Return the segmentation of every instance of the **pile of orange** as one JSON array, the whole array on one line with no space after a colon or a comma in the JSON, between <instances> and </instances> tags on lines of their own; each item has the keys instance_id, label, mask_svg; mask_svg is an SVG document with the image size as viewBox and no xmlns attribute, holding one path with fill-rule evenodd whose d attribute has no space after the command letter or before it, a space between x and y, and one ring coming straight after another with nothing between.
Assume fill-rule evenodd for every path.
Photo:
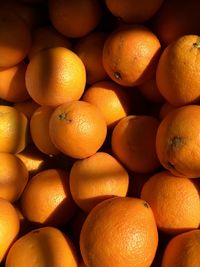
<instances>
[{"instance_id":1,"label":"pile of orange","mask_svg":"<svg viewBox=\"0 0 200 267\"><path fill-rule=\"evenodd\" d=\"M0 11L0 267L7 267L200 267L200 262L200 42L199 1L161 0L104 0L2 0Z\"/></svg>"}]
</instances>

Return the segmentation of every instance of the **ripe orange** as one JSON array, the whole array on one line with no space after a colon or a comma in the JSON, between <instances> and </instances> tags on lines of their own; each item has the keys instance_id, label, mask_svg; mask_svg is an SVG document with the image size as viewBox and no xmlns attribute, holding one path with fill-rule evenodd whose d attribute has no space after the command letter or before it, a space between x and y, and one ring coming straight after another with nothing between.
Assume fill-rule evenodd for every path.
<instances>
[{"instance_id":1,"label":"ripe orange","mask_svg":"<svg viewBox=\"0 0 200 267\"><path fill-rule=\"evenodd\" d=\"M189 266L193 267L197 267L199 266L200 258L200 245L199 241L200 237L200 230L193 230L188 232L180 234L171 239L168 244L164 252L164 255L162 261L162 267L185 267Z\"/></svg>"},{"instance_id":2,"label":"ripe orange","mask_svg":"<svg viewBox=\"0 0 200 267\"><path fill-rule=\"evenodd\" d=\"M95 83L86 90L83 95L82 100L83 100L92 104L98 107L103 115L106 121L107 126L110 128L114 127L120 119L130 114L131 107L131 103L129 93L125 90L127 89L120 86L120 85L112 81L101 81L96 83Z\"/></svg>"},{"instance_id":3,"label":"ripe orange","mask_svg":"<svg viewBox=\"0 0 200 267\"><path fill-rule=\"evenodd\" d=\"M138 116L129 115L118 122L113 131L111 141L112 150L115 156L130 170L134 172L141 173L148 173L154 171L158 168L160 164L157 157L156 152L155 145L157 129L159 125L159 121L155 118L150 116L136 115Z\"/></svg>"},{"instance_id":4,"label":"ripe orange","mask_svg":"<svg viewBox=\"0 0 200 267\"><path fill-rule=\"evenodd\" d=\"M129 177L127 172L124 168L114 157L107 153L101 152L97 152L97 153L88 158L76 161L73 165L71 169L70 176L70 189L74 200L79 207L86 212L88 212L95 206L102 201L108 198L115 196L126 196L128 189L129 181Z\"/></svg>"},{"instance_id":5,"label":"ripe orange","mask_svg":"<svg viewBox=\"0 0 200 267\"><path fill-rule=\"evenodd\" d=\"M16 239L19 232L19 218L17 213L15 209L11 203L4 199L0 198L0 263L4 260L7 253L15 239Z\"/></svg>"},{"instance_id":6,"label":"ripe orange","mask_svg":"<svg viewBox=\"0 0 200 267\"><path fill-rule=\"evenodd\" d=\"M68 173L66 171L57 169L48 169L38 173L30 179L20 199L22 211L22 213L30 222L38 224L45 225L59 226L65 224L74 214L76 207L72 199L71 194L69 188Z\"/></svg>"},{"instance_id":7,"label":"ripe orange","mask_svg":"<svg viewBox=\"0 0 200 267\"><path fill-rule=\"evenodd\" d=\"M200 26L199 17L200 2L195 0L184 1L178 0L165 0L160 9L156 13L153 19L153 29L156 34L161 42L163 46L167 46L172 42L184 35L189 34L200 34L199 30Z\"/></svg>"},{"instance_id":8,"label":"ripe orange","mask_svg":"<svg viewBox=\"0 0 200 267\"><path fill-rule=\"evenodd\" d=\"M32 139L35 145L41 152L45 154L50 155L58 154L59 152L52 142L49 135L49 121L52 114L54 110L52 107L42 106L36 109L31 117L30 124L30 131Z\"/></svg>"},{"instance_id":9,"label":"ripe orange","mask_svg":"<svg viewBox=\"0 0 200 267\"><path fill-rule=\"evenodd\" d=\"M59 229L52 227L44 227L42 228L37 228L31 231L17 240L10 249L6 259L6 267L26 267L30 265L36 267L45 266L54 267L52 266L61 267L78 267L78 256L74 246L68 236L64 235Z\"/></svg>"},{"instance_id":10,"label":"ripe orange","mask_svg":"<svg viewBox=\"0 0 200 267\"><path fill-rule=\"evenodd\" d=\"M168 234L176 234L193 229L197 229L200 224L200 201L198 189L196 184L191 180L185 177L177 177L173 175L168 171L162 171L150 177L146 183L143 186L141 193L141 198L147 201L151 207L153 211L158 229Z\"/></svg>"},{"instance_id":11,"label":"ripe orange","mask_svg":"<svg viewBox=\"0 0 200 267\"><path fill-rule=\"evenodd\" d=\"M21 62L13 67L0 69L0 81L1 79L0 88L0 98L12 102L17 102L24 101L30 98L30 97L26 89L25 82L25 74L27 66L24 62Z\"/></svg>"},{"instance_id":12,"label":"ripe orange","mask_svg":"<svg viewBox=\"0 0 200 267\"><path fill-rule=\"evenodd\" d=\"M113 15L119 18L123 21L127 23L142 23L150 19L157 11L160 7L163 1L164 0L150 0L152 1L144 0L140 1L134 0L127 0L123 1L113 0L106 0L106 5Z\"/></svg>"},{"instance_id":13,"label":"ripe orange","mask_svg":"<svg viewBox=\"0 0 200 267\"><path fill-rule=\"evenodd\" d=\"M71 48L71 44L69 40L61 34L55 30L52 26L44 26L36 29L33 34L33 39L31 47L28 54L29 59L30 59L36 54L42 50L45 49L55 47L64 47L69 49Z\"/></svg>"},{"instance_id":14,"label":"ripe orange","mask_svg":"<svg viewBox=\"0 0 200 267\"><path fill-rule=\"evenodd\" d=\"M186 35L181 37L172 43L167 47L165 49L161 55L157 68L156 73L156 80L158 88L160 92L169 103L175 106L182 106L187 104L196 103L200 102L200 95L199 91L200 83L200 75L199 71L200 57L199 58L200 50L200 45L199 36L195 35Z\"/></svg>"},{"instance_id":15,"label":"ripe orange","mask_svg":"<svg viewBox=\"0 0 200 267\"><path fill-rule=\"evenodd\" d=\"M167 102L164 102L160 109L159 113L159 117L162 121L164 118L164 116L165 118L167 114L168 114L175 109L177 108L175 107L174 106L170 104L166 101Z\"/></svg>"},{"instance_id":16,"label":"ripe orange","mask_svg":"<svg viewBox=\"0 0 200 267\"><path fill-rule=\"evenodd\" d=\"M47 164L47 163L49 159L45 154L41 152L32 144L27 147L21 152L16 154L17 157L23 162L27 169L29 173L29 177L31 177L37 173L43 170Z\"/></svg>"},{"instance_id":17,"label":"ripe orange","mask_svg":"<svg viewBox=\"0 0 200 267\"><path fill-rule=\"evenodd\" d=\"M54 27L61 33L66 36L71 37L81 37L87 34L93 30L99 23L102 15L100 2L97 0L49 0L49 13L51 21Z\"/></svg>"},{"instance_id":18,"label":"ripe orange","mask_svg":"<svg viewBox=\"0 0 200 267\"><path fill-rule=\"evenodd\" d=\"M164 98L161 94L157 86L155 77L151 78L153 79L148 80L140 85L138 87L141 92L147 99L148 100L156 103L160 103L164 102L165 99Z\"/></svg>"},{"instance_id":19,"label":"ripe orange","mask_svg":"<svg viewBox=\"0 0 200 267\"><path fill-rule=\"evenodd\" d=\"M28 65L25 78L26 82L27 89L32 99L41 105L52 106L54 107L59 105L68 101L77 100L81 97L85 88L86 80L86 75L85 68L81 60L75 53L68 49L63 47L56 47L43 50L36 54L30 61Z\"/></svg>"},{"instance_id":20,"label":"ripe orange","mask_svg":"<svg viewBox=\"0 0 200 267\"><path fill-rule=\"evenodd\" d=\"M156 148L158 157L162 165L171 172L175 175L181 176L185 176L191 178L196 178L200 177L200 164L199 166L200 156L199 150L200 142L200 106L196 105L189 105L178 108L171 112L163 119L158 128L156 139Z\"/></svg>"},{"instance_id":21,"label":"ripe orange","mask_svg":"<svg viewBox=\"0 0 200 267\"><path fill-rule=\"evenodd\" d=\"M2 8L0 12L0 56L1 54L0 61L0 68L6 68L11 67L21 62L26 56L27 55L31 45L31 38L30 31L28 27L22 19L9 9L5 8Z\"/></svg>"},{"instance_id":22,"label":"ripe orange","mask_svg":"<svg viewBox=\"0 0 200 267\"><path fill-rule=\"evenodd\" d=\"M110 78L116 82L122 85L127 86L134 86L139 85L151 78L155 72L157 63L160 53L160 43L158 39L154 33L148 28L142 25L126 25L119 28L111 33L106 40L104 45L103 54L103 64L106 71Z\"/></svg>"},{"instance_id":23,"label":"ripe orange","mask_svg":"<svg viewBox=\"0 0 200 267\"><path fill-rule=\"evenodd\" d=\"M40 105L36 103L36 102L31 99L21 102L15 103L13 105L14 108L23 113L24 113L28 120L30 120L31 117L34 112L39 106Z\"/></svg>"},{"instance_id":24,"label":"ripe orange","mask_svg":"<svg viewBox=\"0 0 200 267\"><path fill-rule=\"evenodd\" d=\"M84 64L86 69L86 80L88 84L92 84L99 81L103 80L107 78L107 75L103 66L102 60L102 56L104 43L108 35L108 33L95 31L79 39L72 50L80 57Z\"/></svg>"},{"instance_id":25,"label":"ripe orange","mask_svg":"<svg viewBox=\"0 0 200 267\"><path fill-rule=\"evenodd\" d=\"M28 141L28 124L27 119L24 114L20 112L14 108L10 106L8 106L0 105L0 152L13 153L18 153L23 150L26 146Z\"/></svg>"},{"instance_id":26,"label":"ripe orange","mask_svg":"<svg viewBox=\"0 0 200 267\"><path fill-rule=\"evenodd\" d=\"M19 158L12 154L8 153L0 153L0 198L6 199L7 200L11 202L14 202L19 199L28 181L28 171L26 167L22 161Z\"/></svg>"},{"instance_id":27,"label":"ripe orange","mask_svg":"<svg viewBox=\"0 0 200 267\"><path fill-rule=\"evenodd\" d=\"M55 146L63 153L71 157L79 159L88 157L96 153L100 148L105 140L107 132L107 129L105 120L98 108L91 104L84 101L73 101L61 105L56 108L51 116L49 123L49 131L50 137Z\"/></svg>"},{"instance_id":28,"label":"ripe orange","mask_svg":"<svg viewBox=\"0 0 200 267\"><path fill-rule=\"evenodd\" d=\"M158 234L153 214L149 205L143 200L135 198L119 197L116 197L109 199L102 202L92 209L85 221L82 228L80 238L80 248L83 259L86 266L107 267L113 266L120 267L149 267L154 259L158 243Z\"/></svg>"}]
</instances>

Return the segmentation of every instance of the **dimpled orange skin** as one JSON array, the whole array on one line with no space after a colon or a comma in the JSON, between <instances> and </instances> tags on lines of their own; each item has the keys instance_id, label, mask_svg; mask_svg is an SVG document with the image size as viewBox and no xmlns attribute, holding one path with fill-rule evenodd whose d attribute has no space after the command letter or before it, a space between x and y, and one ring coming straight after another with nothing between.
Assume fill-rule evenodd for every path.
<instances>
[{"instance_id":1,"label":"dimpled orange skin","mask_svg":"<svg viewBox=\"0 0 200 267\"><path fill-rule=\"evenodd\" d=\"M150 116L136 115L138 116L129 115L118 122L113 131L111 141L112 150L115 156L130 170L139 173L147 173L155 171L160 165L159 161L156 154L155 144L157 129L159 125L159 121L155 118Z\"/></svg>"},{"instance_id":2,"label":"dimpled orange skin","mask_svg":"<svg viewBox=\"0 0 200 267\"><path fill-rule=\"evenodd\" d=\"M65 224L74 214L76 206L73 200L69 189L68 174L66 171L59 169L48 169L38 173L30 179L20 199L21 206L24 217L33 223L37 223L43 225L48 225L57 226Z\"/></svg>"},{"instance_id":3,"label":"dimpled orange skin","mask_svg":"<svg viewBox=\"0 0 200 267\"><path fill-rule=\"evenodd\" d=\"M0 199L0 263L4 260L7 253L10 247L14 241L16 239L19 232L20 224L18 215L15 209L10 202L1 198Z\"/></svg>"},{"instance_id":4,"label":"dimpled orange skin","mask_svg":"<svg viewBox=\"0 0 200 267\"><path fill-rule=\"evenodd\" d=\"M160 51L161 46L159 41L155 34L146 27L142 25L123 25L109 35L105 42L103 50L103 65L106 71L110 78L121 85L130 87L134 86L139 85L151 78L155 72L158 59L159 59Z\"/></svg>"},{"instance_id":5,"label":"dimpled orange skin","mask_svg":"<svg viewBox=\"0 0 200 267\"><path fill-rule=\"evenodd\" d=\"M62 104L56 108L51 116L49 124L49 131L50 137L55 146L63 153L71 157L79 159L85 158L90 156L96 153L100 148L105 140L107 133L107 129L105 120L102 114L99 109L95 106L91 104L84 101L74 101Z\"/></svg>"},{"instance_id":6,"label":"dimpled orange skin","mask_svg":"<svg viewBox=\"0 0 200 267\"><path fill-rule=\"evenodd\" d=\"M105 119L108 127L112 128L116 125L118 121L129 114L130 114L131 110L131 103L129 95L127 91L123 87L116 83L112 81L101 81L95 83L86 90L83 95L82 100L86 101L98 107L104 116Z\"/></svg>"},{"instance_id":7,"label":"dimpled orange skin","mask_svg":"<svg viewBox=\"0 0 200 267\"><path fill-rule=\"evenodd\" d=\"M156 81L158 88L160 92L163 96L170 104L178 107L181 106L190 104L199 103L200 99L200 95L199 91L200 85L200 74L199 70L200 60L200 37L197 35L186 35L179 38L167 46L161 55L157 66L156 73Z\"/></svg>"},{"instance_id":8,"label":"dimpled orange skin","mask_svg":"<svg viewBox=\"0 0 200 267\"><path fill-rule=\"evenodd\" d=\"M86 212L88 212L96 205L102 201L108 198L115 196L126 196L128 189L129 181L129 177L127 172L124 168L114 157L107 153L101 152L97 152L97 153L88 158L81 160L76 161L73 165L70 172L70 189L74 200L80 208Z\"/></svg>"},{"instance_id":9,"label":"dimpled orange skin","mask_svg":"<svg viewBox=\"0 0 200 267\"><path fill-rule=\"evenodd\" d=\"M14 202L19 199L28 181L28 171L25 165L24 164L19 158L12 154L8 153L0 153L0 163L1 161L0 168L0 197L5 199L11 202Z\"/></svg>"},{"instance_id":10,"label":"dimpled orange skin","mask_svg":"<svg viewBox=\"0 0 200 267\"><path fill-rule=\"evenodd\" d=\"M194 230L184 233L178 235L171 239L167 245L162 260L162 267L197 267L199 266L200 258L200 246L199 242L200 236L200 230L198 229L199 230Z\"/></svg>"},{"instance_id":11,"label":"dimpled orange skin","mask_svg":"<svg viewBox=\"0 0 200 267\"><path fill-rule=\"evenodd\" d=\"M30 61L28 65L25 78L27 90L34 101L41 105L43 105L55 107L63 103L74 100L78 100L81 96L85 88L86 80L86 73L84 65L79 57L75 53L68 49L63 47L56 47L43 50L36 54Z\"/></svg>"},{"instance_id":12,"label":"dimpled orange skin","mask_svg":"<svg viewBox=\"0 0 200 267\"><path fill-rule=\"evenodd\" d=\"M74 246L70 239L65 235L58 229L53 227L44 227L42 228L37 228L31 231L20 238L14 243L12 247L9 251L6 261L5 267L25 267L30 266L39 267L43 266L54 267L78 267L78 256Z\"/></svg>"},{"instance_id":13,"label":"dimpled orange skin","mask_svg":"<svg viewBox=\"0 0 200 267\"><path fill-rule=\"evenodd\" d=\"M156 151L159 159L164 168L168 169L171 173L177 176L185 176L189 178L199 178L200 174L200 164L199 166L200 156L199 150L200 142L200 106L196 105L189 105L187 106L179 107L172 111L163 119L158 128L156 139Z\"/></svg>"},{"instance_id":14,"label":"dimpled orange skin","mask_svg":"<svg viewBox=\"0 0 200 267\"><path fill-rule=\"evenodd\" d=\"M18 153L22 151L26 146L28 142L28 121L25 115L14 108L10 106L8 106L0 105L0 152L14 153Z\"/></svg>"},{"instance_id":15,"label":"dimpled orange skin","mask_svg":"<svg viewBox=\"0 0 200 267\"><path fill-rule=\"evenodd\" d=\"M114 197L114 198L106 200L94 207L87 217L82 228L80 238L80 244L81 254L86 265L86 266L105 267L115 266L118 267L149 267L151 264L154 258L158 243L158 236L157 229L152 211L149 205L143 200L135 198L119 197Z\"/></svg>"},{"instance_id":16,"label":"dimpled orange skin","mask_svg":"<svg viewBox=\"0 0 200 267\"><path fill-rule=\"evenodd\" d=\"M172 174L168 171L163 171L157 173L149 178L143 186L141 193L141 198L147 201L151 207L153 211L155 218L157 226L159 230L168 234L178 234L182 232L198 228L200 223L200 201L198 189L197 185L192 180L185 177L177 177Z\"/></svg>"}]
</instances>

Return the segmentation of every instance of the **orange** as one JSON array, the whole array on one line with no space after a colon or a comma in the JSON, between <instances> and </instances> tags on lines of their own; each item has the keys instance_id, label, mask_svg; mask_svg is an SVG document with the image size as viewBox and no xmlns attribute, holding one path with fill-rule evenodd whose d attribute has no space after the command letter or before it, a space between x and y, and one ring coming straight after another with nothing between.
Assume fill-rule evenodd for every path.
<instances>
[{"instance_id":1,"label":"orange","mask_svg":"<svg viewBox=\"0 0 200 267\"><path fill-rule=\"evenodd\" d=\"M0 152L15 153L17 153L21 151L26 147L28 140L28 124L27 119L25 115L14 108L10 106L8 106L0 105Z\"/></svg>"},{"instance_id":2,"label":"orange","mask_svg":"<svg viewBox=\"0 0 200 267\"><path fill-rule=\"evenodd\" d=\"M97 205L97 204L106 199L115 196L126 196L128 189L129 181L129 177L127 172L124 168L114 157L107 153L103 152L97 152L97 153L88 158L76 161L73 165L71 169L70 176L70 189L74 200L79 207L86 212L88 212Z\"/></svg>"},{"instance_id":3,"label":"orange","mask_svg":"<svg viewBox=\"0 0 200 267\"><path fill-rule=\"evenodd\" d=\"M17 236L19 232L19 218L17 213L15 209L11 203L4 199L0 198L0 263L4 260L7 253L10 248L10 247L17 237Z\"/></svg>"},{"instance_id":4,"label":"orange","mask_svg":"<svg viewBox=\"0 0 200 267\"><path fill-rule=\"evenodd\" d=\"M89 33L96 28L100 21L102 15L100 2L97 0L49 0L49 11L50 19L53 25L58 31L64 35L70 37L81 37Z\"/></svg>"},{"instance_id":5,"label":"orange","mask_svg":"<svg viewBox=\"0 0 200 267\"><path fill-rule=\"evenodd\" d=\"M19 199L28 181L28 171L26 167L22 161L19 158L12 154L6 153L0 153L0 163L1 161L0 170L0 198L3 198L11 202L14 202Z\"/></svg>"},{"instance_id":6,"label":"orange","mask_svg":"<svg viewBox=\"0 0 200 267\"><path fill-rule=\"evenodd\" d=\"M35 55L30 61L28 65L25 78L26 82L27 89L30 95L34 101L41 105L52 106L54 107L59 105L68 101L77 100L81 97L85 88L86 80L86 74L84 65L79 57L75 53L68 49L63 47L56 47L43 50Z\"/></svg>"},{"instance_id":7,"label":"orange","mask_svg":"<svg viewBox=\"0 0 200 267\"><path fill-rule=\"evenodd\" d=\"M26 89L25 82L25 74L27 66L24 62L21 62L13 67L0 69L0 81L1 79L0 88L0 98L12 102L17 102L24 101L30 98L30 97Z\"/></svg>"},{"instance_id":8,"label":"orange","mask_svg":"<svg viewBox=\"0 0 200 267\"><path fill-rule=\"evenodd\" d=\"M129 93L125 90L127 89L120 86L120 85L112 81L101 81L96 83L95 83L84 92L82 99L83 100L92 104L98 107L103 115L106 121L107 126L111 128L115 126L119 120L126 116L130 114L131 107L131 103Z\"/></svg>"},{"instance_id":9,"label":"orange","mask_svg":"<svg viewBox=\"0 0 200 267\"><path fill-rule=\"evenodd\" d=\"M166 247L162 261L162 267L197 267L199 266L200 258L200 246L199 242L200 236L200 230L193 230L188 232L180 234L171 239Z\"/></svg>"},{"instance_id":10,"label":"orange","mask_svg":"<svg viewBox=\"0 0 200 267\"><path fill-rule=\"evenodd\" d=\"M34 112L39 106L39 104L38 104L34 101L32 99L28 99L28 100L21 102L15 103L14 102L13 107L16 109L21 112L23 112L28 119L29 121L31 117Z\"/></svg>"},{"instance_id":11,"label":"orange","mask_svg":"<svg viewBox=\"0 0 200 267\"><path fill-rule=\"evenodd\" d=\"M138 87L141 92L147 99L148 100L156 103L160 103L164 102L165 99L164 98L161 94L157 86L155 77L151 78L153 79L148 80L140 85Z\"/></svg>"},{"instance_id":12,"label":"orange","mask_svg":"<svg viewBox=\"0 0 200 267\"><path fill-rule=\"evenodd\" d=\"M166 267L179 266L188 267L192 266L193 267L197 267L199 266L200 258L199 254L200 250L199 237L200 239L200 230L193 230L186 233L183 233L176 236L170 240L164 252L164 254L162 260L162 267Z\"/></svg>"},{"instance_id":13,"label":"orange","mask_svg":"<svg viewBox=\"0 0 200 267\"><path fill-rule=\"evenodd\" d=\"M160 7L163 1L164 0L150 0L152 1L144 0L140 1L134 0L127 0L123 1L113 0L105 0L106 4L108 8L114 16L118 17L118 18L127 23L142 23L150 19L157 11Z\"/></svg>"},{"instance_id":14,"label":"orange","mask_svg":"<svg viewBox=\"0 0 200 267\"><path fill-rule=\"evenodd\" d=\"M0 52L1 56L0 59L0 68L6 68L11 67L21 62L26 56L27 55L31 45L31 38L30 31L28 27L22 19L9 9L5 8L2 8L0 12Z\"/></svg>"},{"instance_id":15,"label":"orange","mask_svg":"<svg viewBox=\"0 0 200 267\"><path fill-rule=\"evenodd\" d=\"M111 141L112 150L115 156L130 170L134 172L141 173L148 173L153 171L157 169L160 164L157 157L155 147L156 135L159 124L159 121L155 118L150 116L138 115L129 115L118 122L113 131Z\"/></svg>"},{"instance_id":16,"label":"orange","mask_svg":"<svg viewBox=\"0 0 200 267\"><path fill-rule=\"evenodd\" d=\"M58 149L55 147L50 138L49 133L49 121L52 114L54 110L52 107L42 106L35 110L31 118L30 123L30 131L32 139L35 145L42 153L50 155L57 154L59 153Z\"/></svg>"},{"instance_id":17,"label":"orange","mask_svg":"<svg viewBox=\"0 0 200 267\"><path fill-rule=\"evenodd\" d=\"M107 73L111 79L120 84L126 86L134 86L139 85L151 78L155 72L157 63L160 53L160 43L158 39L154 33L150 29L145 26L141 25L127 25L118 28L109 35L105 42L103 50L103 65Z\"/></svg>"},{"instance_id":18,"label":"orange","mask_svg":"<svg viewBox=\"0 0 200 267\"><path fill-rule=\"evenodd\" d=\"M96 153L104 143L106 137L107 131L106 123L104 118L102 114L99 109L95 106L91 104L84 101L73 101L71 102L62 104L56 108L51 116L49 123L49 131L50 137L53 143L58 149L58 150L67 155L74 158L80 159L88 157Z\"/></svg>"},{"instance_id":19,"label":"orange","mask_svg":"<svg viewBox=\"0 0 200 267\"><path fill-rule=\"evenodd\" d=\"M172 174L168 171L162 171L150 177L146 183L143 186L141 193L141 198L147 201L151 207L153 211L158 229L168 234L176 234L187 231L193 229L197 229L200 224L200 199L198 190L197 185L192 180L185 177L177 177Z\"/></svg>"},{"instance_id":20,"label":"orange","mask_svg":"<svg viewBox=\"0 0 200 267\"><path fill-rule=\"evenodd\" d=\"M196 103L200 102L200 94L198 89L200 86L200 75L199 71L200 57L199 58L200 50L200 40L199 36L195 35L186 35L181 37L172 43L167 47L165 49L161 55L157 68L156 73L156 80L158 88L160 92L169 103L175 106L182 106L187 104Z\"/></svg>"},{"instance_id":21,"label":"orange","mask_svg":"<svg viewBox=\"0 0 200 267\"><path fill-rule=\"evenodd\" d=\"M38 173L30 179L20 199L22 211L22 213L26 219L35 224L48 225L56 226L65 224L74 214L76 207L72 199L71 194L69 188L68 173L66 171L58 169L48 169Z\"/></svg>"},{"instance_id":22,"label":"orange","mask_svg":"<svg viewBox=\"0 0 200 267\"><path fill-rule=\"evenodd\" d=\"M70 42L68 39L58 32L51 26L44 26L36 29L33 34L33 39L31 48L29 51L28 56L30 60L35 54L36 54L42 50L45 49L55 47L62 47L69 48L70 50L71 46Z\"/></svg>"},{"instance_id":23,"label":"orange","mask_svg":"<svg viewBox=\"0 0 200 267\"><path fill-rule=\"evenodd\" d=\"M34 145L30 145L27 147L21 152L15 155L24 163L29 173L29 177L31 177L37 173L43 170L47 164L48 160L48 156L38 150Z\"/></svg>"},{"instance_id":24,"label":"orange","mask_svg":"<svg viewBox=\"0 0 200 267\"><path fill-rule=\"evenodd\" d=\"M78 267L78 258L77 253L74 246L68 236L64 235L59 229L52 227L45 227L41 228L37 228L31 231L17 240L10 249L6 259L5 267L25 267L30 266L39 267L43 266L54 267Z\"/></svg>"},{"instance_id":25,"label":"orange","mask_svg":"<svg viewBox=\"0 0 200 267\"><path fill-rule=\"evenodd\" d=\"M200 142L200 106L196 105L190 105L178 108L171 112L163 119L158 128L156 139L156 149L158 157L162 165L167 169L172 172L172 174L180 176L185 176L191 178L196 178L200 177L200 164L199 166L200 156L199 150Z\"/></svg>"},{"instance_id":26,"label":"orange","mask_svg":"<svg viewBox=\"0 0 200 267\"><path fill-rule=\"evenodd\" d=\"M175 109L177 108L167 102L166 100L161 107L159 111L159 117L162 121L163 120L165 116Z\"/></svg>"},{"instance_id":27,"label":"orange","mask_svg":"<svg viewBox=\"0 0 200 267\"><path fill-rule=\"evenodd\" d=\"M116 197L109 199L102 202L92 209L85 221L82 228L80 238L80 248L83 259L86 266L107 267L113 266L120 267L149 267L154 259L158 243L158 234L153 213L149 205L143 200L135 198L119 197Z\"/></svg>"},{"instance_id":28,"label":"orange","mask_svg":"<svg viewBox=\"0 0 200 267\"><path fill-rule=\"evenodd\" d=\"M156 34L161 42L163 46L166 46L180 37L187 34L199 34L199 30L200 26L199 17L200 2L195 0L184 1L178 0L165 0L160 8L155 15L153 19L153 29Z\"/></svg>"},{"instance_id":29,"label":"orange","mask_svg":"<svg viewBox=\"0 0 200 267\"><path fill-rule=\"evenodd\" d=\"M103 66L102 59L102 55L104 43L108 35L108 33L95 31L79 39L72 50L80 57L84 64L86 69L86 80L88 84L92 84L99 81L103 80L107 78L107 75Z\"/></svg>"}]
</instances>

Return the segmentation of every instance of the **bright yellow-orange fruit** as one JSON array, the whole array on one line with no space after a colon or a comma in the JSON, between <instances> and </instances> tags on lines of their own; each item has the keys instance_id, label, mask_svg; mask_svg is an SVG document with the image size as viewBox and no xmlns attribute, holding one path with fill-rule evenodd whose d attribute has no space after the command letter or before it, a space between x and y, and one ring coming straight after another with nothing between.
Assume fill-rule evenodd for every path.
<instances>
[{"instance_id":1,"label":"bright yellow-orange fruit","mask_svg":"<svg viewBox=\"0 0 200 267\"><path fill-rule=\"evenodd\" d=\"M69 187L68 174L66 171L59 169L48 169L38 173L30 179L20 199L22 211L22 213L29 221L43 225L50 225L55 226L64 225L74 214L76 210L76 206L71 196Z\"/></svg>"},{"instance_id":2,"label":"bright yellow-orange fruit","mask_svg":"<svg viewBox=\"0 0 200 267\"><path fill-rule=\"evenodd\" d=\"M108 198L115 196L126 196L128 189L129 181L129 177L127 172L124 168L114 157L107 153L101 152L97 152L97 153L88 158L76 161L73 165L70 172L70 189L74 200L78 206L86 212L88 212L95 206L100 202Z\"/></svg>"},{"instance_id":3,"label":"bright yellow-orange fruit","mask_svg":"<svg viewBox=\"0 0 200 267\"><path fill-rule=\"evenodd\" d=\"M31 231L17 240L10 249L7 257L5 267L25 267L30 266L39 267L43 266L54 267L78 267L78 256L74 246L71 240L58 229L51 227L45 227L41 228L37 228Z\"/></svg>"},{"instance_id":4,"label":"bright yellow-orange fruit","mask_svg":"<svg viewBox=\"0 0 200 267\"><path fill-rule=\"evenodd\" d=\"M19 232L19 225L20 227L19 219L18 215L15 209L10 202L1 198L0 199L0 263L4 260L7 253L10 248L10 247L17 237L17 236Z\"/></svg>"},{"instance_id":5,"label":"bright yellow-orange fruit","mask_svg":"<svg viewBox=\"0 0 200 267\"><path fill-rule=\"evenodd\" d=\"M143 200L135 198L119 197L115 197L110 199L105 200L94 207L87 217L82 228L80 238L80 248L83 259L86 266L105 267L115 266L116 267L149 267L154 259L158 244L158 233L153 213L148 203Z\"/></svg>"},{"instance_id":6,"label":"bright yellow-orange fruit","mask_svg":"<svg viewBox=\"0 0 200 267\"><path fill-rule=\"evenodd\" d=\"M197 184L193 181L183 176L181 177L177 177L172 174L168 171L162 171L150 177L143 186L141 193L141 198L147 201L151 207L153 211L155 217L156 223L160 231L162 231L168 234L177 234L186 231L199 228L200 223L200 199Z\"/></svg>"},{"instance_id":7,"label":"bright yellow-orange fruit","mask_svg":"<svg viewBox=\"0 0 200 267\"><path fill-rule=\"evenodd\" d=\"M85 88L86 80L86 73L84 65L79 57L75 53L68 49L63 47L56 47L43 50L36 54L30 61L28 65L25 78L27 90L34 101L41 105L50 106L54 107L69 101L78 100L82 95Z\"/></svg>"},{"instance_id":8,"label":"bright yellow-orange fruit","mask_svg":"<svg viewBox=\"0 0 200 267\"><path fill-rule=\"evenodd\" d=\"M106 121L107 126L110 127L114 127L121 118L128 116L131 110L131 104L130 97L128 93L125 88L124 88L118 84L112 81L101 81L95 83L84 92L82 99L83 100L92 104L98 107L103 115Z\"/></svg>"},{"instance_id":9,"label":"bright yellow-orange fruit","mask_svg":"<svg viewBox=\"0 0 200 267\"><path fill-rule=\"evenodd\" d=\"M13 107L9 106L0 105L0 152L15 153L17 153L21 151L26 147L28 140L28 122L26 116Z\"/></svg>"},{"instance_id":10,"label":"bright yellow-orange fruit","mask_svg":"<svg viewBox=\"0 0 200 267\"><path fill-rule=\"evenodd\" d=\"M104 143L106 137L107 131L106 123L104 118L102 114L99 109L95 106L87 102L83 101L74 101L65 103L57 107L52 114L49 123L49 131L50 137L55 146L63 153L71 157L79 159L85 158L90 156L96 153Z\"/></svg>"},{"instance_id":11,"label":"bright yellow-orange fruit","mask_svg":"<svg viewBox=\"0 0 200 267\"><path fill-rule=\"evenodd\" d=\"M28 171L26 167L22 161L19 158L12 154L8 153L0 153L0 198L3 198L11 202L14 202L19 199L28 181Z\"/></svg>"}]
</instances>

